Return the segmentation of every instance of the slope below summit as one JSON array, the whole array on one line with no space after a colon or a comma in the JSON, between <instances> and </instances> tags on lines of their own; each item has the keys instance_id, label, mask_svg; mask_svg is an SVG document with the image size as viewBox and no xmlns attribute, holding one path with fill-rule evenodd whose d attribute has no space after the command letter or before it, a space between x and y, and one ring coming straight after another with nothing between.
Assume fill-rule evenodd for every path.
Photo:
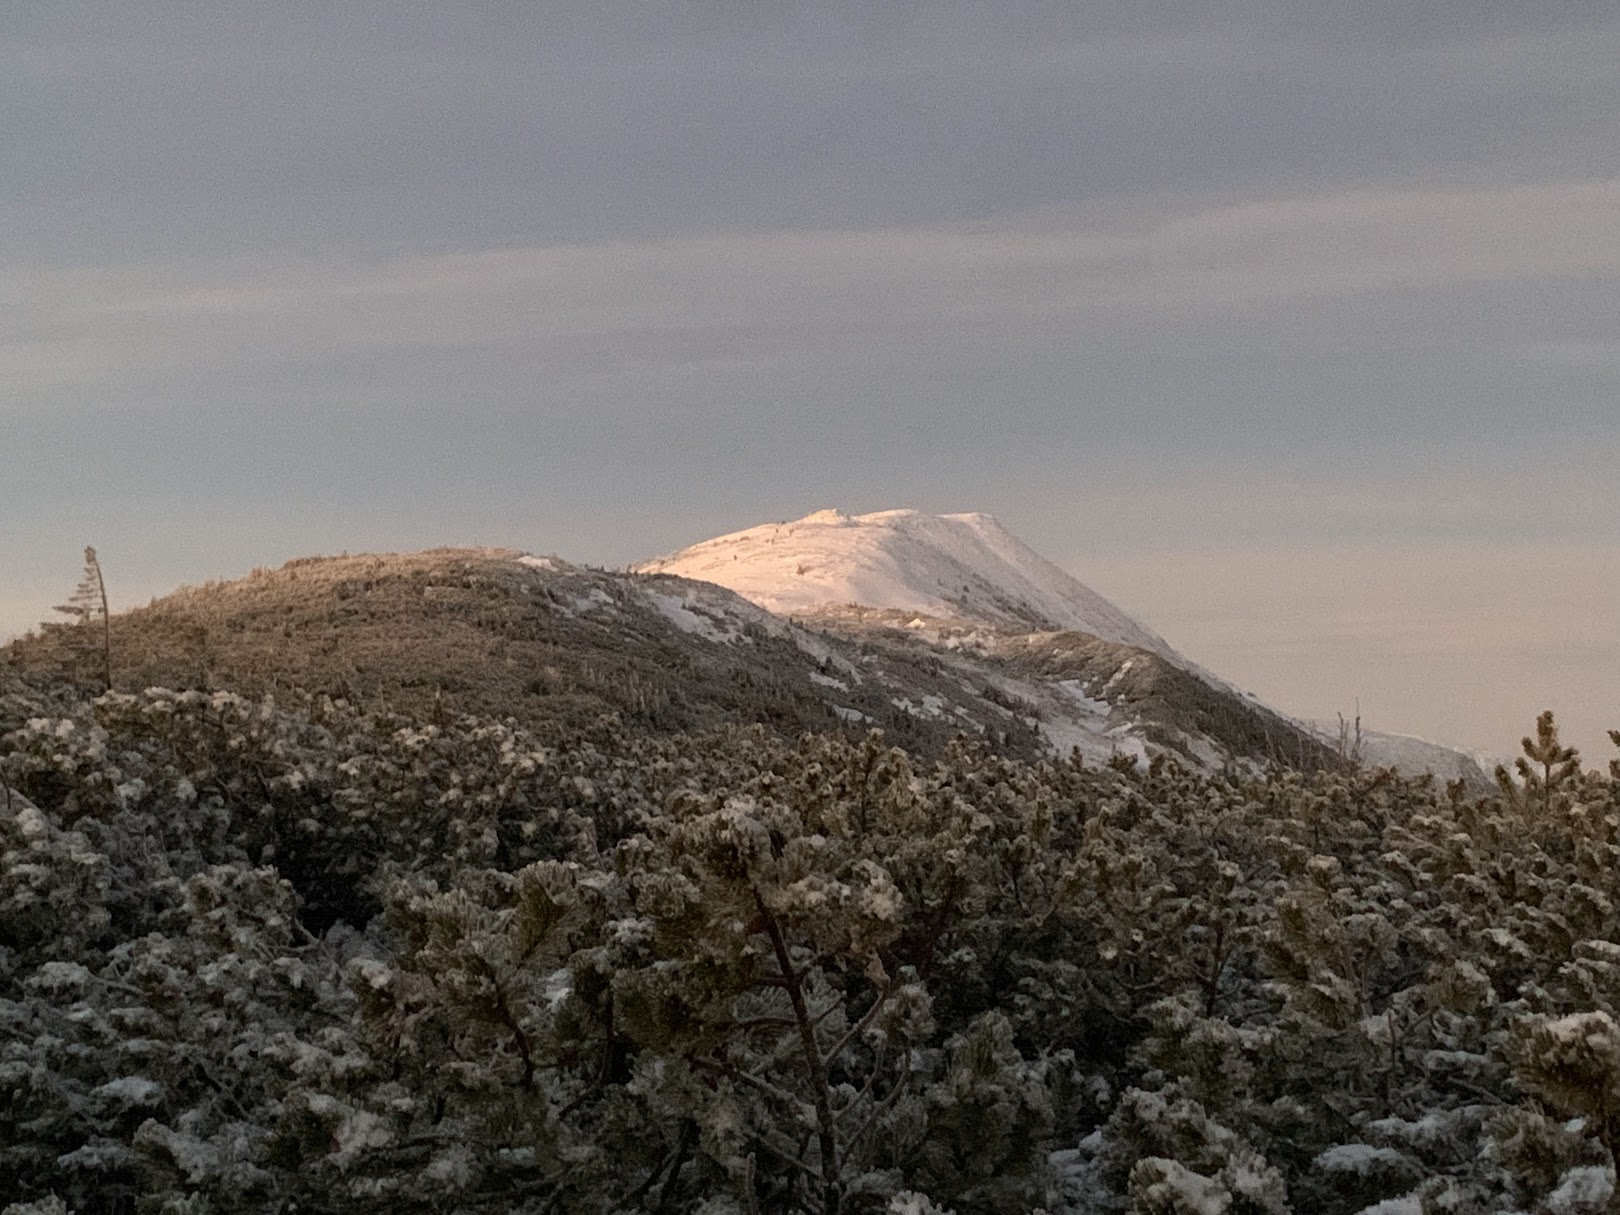
<instances>
[{"instance_id":1,"label":"slope below summit","mask_svg":"<svg viewBox=\"0 0 1620 1215\"><path fill-rule=\"evenodd\" d=\"M775 615L790 617L858 647L868 665L903 659L925 667L929 662L975 686L993 684L1019 704L1055 752L1077 746L1091 759L1115 752L1167 748L1210 767L1240 756L1315 766L1336 759L1335 739L1262 704L1174 650L1164 639L1034 551L988 514L933 515L913 510L891 510L855 516L828 509L795 521L762 525L718 537L633 568L639 575L664 575L717 584ZM1449 748L1383 745L1384 735L1363 734L1363 760L1484 784L1477 766Z\"/></svg>"},{"instance_id":2,"label":"slope below summit","mask_svg":"<svg viewBox=\"0 0 1620 1215\"><path fill-rule=\"evenodd\" d=\"M712 539L635 568L641 573L664 573L718 583L776 614L804 614L848 605L913 613L1023 632L1079 631L1106 640L1155 652L1178 665L1188 665L1165 640L1029 548L991 516L980 513L932 515L912 510L892 510L850 517L828 509L789 523L764 525Z\"/></svg>"},{"instance_id":3,"label":"slope below summit","mask_svg":"<svg viewBox=\"0 0 1620 1215\"><path fill-rule=\"evenodd\" d=\"M1201 766L1219 766L1233 759L1284 759L1309 768L1335 762L1327 748L1278 715L1246 699L1175 651L1164 639L1039 555L988 515L890 510L856 517L825 510L793 522L759 526L710 540L634 569L639 576L670 576L719 584L775 615L791 617L854 648L863 678L900 663L937 671L956 691L914 702L924 714L972 715L978 689L989 687L1060 756L1077 747L1086 759L1101 761L1121 753L1143 757L1168 749Z\"/></svg>"}]
</instances>

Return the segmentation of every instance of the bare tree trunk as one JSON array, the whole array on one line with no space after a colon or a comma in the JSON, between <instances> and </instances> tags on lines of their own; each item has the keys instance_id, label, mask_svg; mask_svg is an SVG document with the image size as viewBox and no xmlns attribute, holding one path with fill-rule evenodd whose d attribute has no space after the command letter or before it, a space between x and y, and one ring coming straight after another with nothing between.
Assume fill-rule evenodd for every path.
<instances>
[{"instance_id":1,"label":"bare tree trunk","mask_svg":"<svg viewBox=\"0 0 1620 1215\"><path fill-rule=\"evenodd\" d=\"M842 1207L835 1128L826 1066L802 989L802 976L795 972L784 935L756 889L754 899L768 934L797 1025L811 1085L816 1116L824 1215L837 1215Z\"/></svg>"},{"instance_id":2,"label":"bare tree trunk","mask_svg":"<svg viewBox=\"0 0 1620 1215\"><path fill-rule=\"evenodd\" d=\"M86 552L88 561L95 573L103 624L102 650L104 686L106 691L112 691L112 664L110 630L110 614L105 584L100 565L93 548L87 548Z\"/></svg>"}]
</instances>

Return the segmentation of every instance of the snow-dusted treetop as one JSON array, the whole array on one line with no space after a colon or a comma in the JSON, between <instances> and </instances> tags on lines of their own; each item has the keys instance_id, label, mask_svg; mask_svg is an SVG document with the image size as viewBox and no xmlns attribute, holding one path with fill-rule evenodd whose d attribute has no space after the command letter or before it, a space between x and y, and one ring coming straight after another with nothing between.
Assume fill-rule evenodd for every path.
<instances>
[{"instance_id":1,"label":"snow-dusted treetop","mask_svg":"<svg viewBox=\"0 0 1620 1215\"><path fill-rule=\"evenodd\" d=\"M935 516L912 510L889 510L855 517L826 509L790 523L764 525L712 539L637 567L638 572L671 574L718 583L775 613L790 614L843 605L899 610L1034 631L1078 630L1108 640L1152 650L1183 666L1188 664L1162 638L1032 550L992 517L981 512Z\"/></svg>"}]
</instances>

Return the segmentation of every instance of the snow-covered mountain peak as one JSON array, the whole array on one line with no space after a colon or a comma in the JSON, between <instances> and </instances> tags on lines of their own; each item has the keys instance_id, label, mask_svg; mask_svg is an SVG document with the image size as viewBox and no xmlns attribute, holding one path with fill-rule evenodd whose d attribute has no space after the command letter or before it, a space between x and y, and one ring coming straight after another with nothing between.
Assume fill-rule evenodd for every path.
<instances>
[{"instance_id":1,"label":"snow-covered mountain peak","mask_svg":"<svg viewBox=\"0 0 1620 1215\"><path fill-rule=\"evenodd\" d=\"M823 524L833 526L841 526L852 522L851 518L836 508L830 508L814 512L798 522L806 524Z\"/></svg>"},{"instance_id":2,"label":"snow-covered mountain peak","mask_svg":"<svg viewBox=\"0 0 1620 1215\"><path fill-rule=\"evenodd\" d=\"M937 515L902 508L851 517L835 510L822 510L793 522L763 525L713 539L637 567L638 572L671 574L721 584L774 613L799 614L845 605L905 611L1033 631L1076 631L1158 652L1180 665L1187 665L1164 640L1028 547L990 515L978 513Z\"/></svg>"}]
</instances>

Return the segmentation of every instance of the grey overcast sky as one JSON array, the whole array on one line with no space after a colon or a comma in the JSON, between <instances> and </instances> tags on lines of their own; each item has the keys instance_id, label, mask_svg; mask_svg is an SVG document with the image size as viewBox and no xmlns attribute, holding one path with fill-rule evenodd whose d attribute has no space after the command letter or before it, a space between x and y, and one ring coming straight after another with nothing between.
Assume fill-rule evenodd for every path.
<instances>
[{"instance_id":1,"label":"grey overcast sky","mask_svg":"<svg viewBox=\"0 0 1620 1215\"><path fill-rule=\"evenodd\" d=\"M46 616L77 580L80 547L99 546L117 605L303 554L483 542L617 566L736 528L823 508L985 510L1203 663L1290 712L1330 716L1359 702L1369 724L1506 753L1548 706L1595 764L1620 718L1620 13L1613 0L1103 0L1091 3L234 3L10 3L0 23L0 636Z\"/></svg>"}]
</instances>

